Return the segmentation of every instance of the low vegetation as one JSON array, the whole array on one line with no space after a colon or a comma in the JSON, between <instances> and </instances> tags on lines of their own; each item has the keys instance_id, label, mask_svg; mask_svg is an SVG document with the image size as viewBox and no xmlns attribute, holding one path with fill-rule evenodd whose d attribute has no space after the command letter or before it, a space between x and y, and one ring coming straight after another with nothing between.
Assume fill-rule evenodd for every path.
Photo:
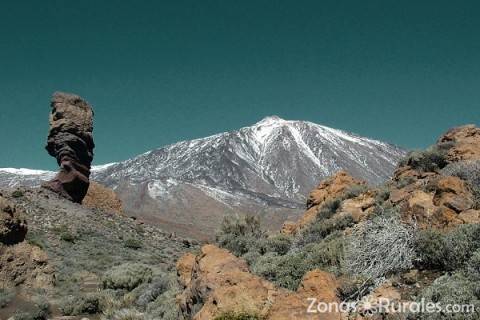
<instances>
[{"instance_id":1,"label":"low vegetation","mask_svg":"<svg viewBox=\"0 0 480 320\"><path fill-rule=\"evenodd\" d=\"M219 233L217 233L216 238L217 243L222 247L227 249L234 254L238 256L242 256L253 251L262 251L262 247L266 238L267 238L266 233L260 226L260 222L256 216L245 216L241 217L235 216L233 217L226 217L223 221Z\"/></svg>"},{"instance_id":2,"label":"low vegetation","mask_svg":"<svg viewBox=\"0 0 480 320\"><path fill-rule=\"evenodd\" d=\"M435 145L431 147L426 150L420 151L414 151L410 152L408 156L400 162L400 166L409 166L419 171L426 172L436 172L444 168L448 164L446 156L451 145L447 144L442 145Z\"/></svg>"},{"instance_id":3,"label":"low vegetation","mask_svg":"<svg viewBox=\"0 0 480 320\"><path fill-rule=\"evenodd\" d=\"M471 224L467 225L461 225L446 233L442 233L435 230L426 230L418 233L416 241L416 250L418 259L417 263L421 268L442 270L447 271L452 271L464 268L466 264L480 248L480 225L476 224Z\"/></svg>"},{"instance_id":4,"label":"low vegetation","mask_svg":"<svg viewBox=\"0 0 480 320\"><path fill-rule=\"evenodd\" d=\"M183 317L175 302L176 297L180 291L176 278L175 263L185 252L198 250L196 242L188 241L188 249L183 239L174 238L152 226L138 226L124 216L107 214L98 210L91 210L65 201L61 201L29 191L28 195L15 198L16 204L28 213L28 223L29 229L26 240L29 244L39 247L47 253L50 265L55 268L55 285L48 291L34 296L50 298L53 308L47 304L28 301L28 312L17 313L14 319L26 319L39 320L48 318L50 309L56 317L59 311L62 315L107 320L115 319L170 320L182 320ZM10 308L10 304L16 303L13 291L3 290L0 293L0 304Z\"/></svg>"},{"instance_id":5,"label":"low vegetation","mask_svg":"<svg viewBox=\"0 0 480 320\"><path fill-rule=\"evenodd\" d=\"M319 268L336 273L340 273L344 249L344 239L340 232L346 228L353 225L353 219L349 214L338 217L334 216L340 206L340 200L329 201L321 208L315 222L296 236L281 234L267 236L266 232L262 229L258 220L253 217L230 217L225 219L217 235L217 241L219 245L229 250L236 255L244 258L249 264L252 272L269 280L282 287L292 290L296 290L303 277L308 271Z\"/></svg>"},{"instance_id":6,"label":"low vegetation","mask_svg":"<svg viewBox=\"0 0 480 320\"><path fill-rule=\"evenodd\" d=\"M13 298L15 295L15 294L12 290L0 288L0 308L3 308L7 306Z\"/></svg>"},{"instance_id":7,"label":"low vegetation","mask_svg":"<svg viewBox=\"0 0 480 320\"><path fill-rule=\"evenodd\" d=\"M126 240L124 244L125 247L128 248L132 249L137 250L142 248L142 244L140 240L132 238L130 238Z\"/></svg>"},{"instance_id":8,"label":"low vegetation","mask_svg":"<svg viewBox=\"0 0 480 320\"><path fill-rule=\"evenodd\" d=\"M444 307L448 305L463 305L465 309L461 312L455 313L425 313L416 315L414 319L423 320L435 320L439 319L458 320L476 320L480 318L480 295L478 290L480 283L471 281L470 279L460 272L453 274L446 274L435 280L433 284L424 290L419 298L423 299L427 302L432 302Z\"/></svg>"},{"instance_id":9,"label":"low vegetation","mask_svg":"<svg viewBox=\"0 0 480 320\"><path fill-rule=\"evenodd\" d=\"M37 301L35 301L32 308L28 312L20 311L16 311L13 317L16 320L47 320L50 314L50 306L48 302L42 298L37 298Z\"/></svg>"},{"instance_id":10,"label":"low vegetation","mask_svg":"<svg viewBox=\"0 0 480 320\"><path fill-rule=\"evenodd\" d=\"M135 263L127 263L113 268L105 273L103 279L103 287L106 289L111 289L115 290L120 289L124 289L130 291L134 289L143 283L147 283L151 281L153 273L151 268L147 265Z\"/></svg>"}]
</instances>

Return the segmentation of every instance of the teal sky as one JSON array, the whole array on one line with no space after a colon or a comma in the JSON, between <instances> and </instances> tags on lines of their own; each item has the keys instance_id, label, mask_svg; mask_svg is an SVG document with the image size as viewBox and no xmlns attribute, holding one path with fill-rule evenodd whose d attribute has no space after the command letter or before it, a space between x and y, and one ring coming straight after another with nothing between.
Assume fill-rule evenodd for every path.
<instances>
[{"instance_id":1,"label":"teal sky","mask_svg":"<svg viewBox=\"0 0 480 320\"><path fill-rule=\"evenodd\" d=\"M89 1L1 1L0 8L0 167L55 168L56 163L44 150L51 93L57 90L77 93L89 101L95 108L96 164L125 159L142 152L181 140L200 137L253 124L265 116L275 114L287 119L302 119L376 138L410 148L425 147L448 128L467 123L480 124L480 1L351 1L251 0Z\"/></svg>"}]
</instances>

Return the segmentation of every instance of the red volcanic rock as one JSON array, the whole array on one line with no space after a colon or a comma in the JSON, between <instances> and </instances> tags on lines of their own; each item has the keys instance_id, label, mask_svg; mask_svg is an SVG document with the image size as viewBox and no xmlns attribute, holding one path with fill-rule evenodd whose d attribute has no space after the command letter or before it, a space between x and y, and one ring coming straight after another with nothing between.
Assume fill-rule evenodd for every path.
<instances>
[{"instance_id":1,"label":"red volcanic rock","mask_svg":"<svg viewBox=\"0 0 480 320\"><path fill-rule=\"evenodd\" d=\"M50 128L46 149L51 156L56 158L60 169L56 177L42 186L53 191L74 202L81 203L87 193L89 186L89 179L94 147L93 136L93 111L89 104L80 97L76 95L58 92L53 95L51 103Z\"/></svg>"},{"instance_id":2,"label":"red volcanic rock","mask_svg":"<svg viewBox=\"0 0 480 320\"><path fill-rule=\"evenodd\" d=\"M480 159L480 129L474 125L466 125L464 126L458 127L451 129L446 133L439 139L438 143L452 143L453 147L449 150L448 155L448 159L452 162L464 160L476 160Z\"/></svg>"}]
</instances>

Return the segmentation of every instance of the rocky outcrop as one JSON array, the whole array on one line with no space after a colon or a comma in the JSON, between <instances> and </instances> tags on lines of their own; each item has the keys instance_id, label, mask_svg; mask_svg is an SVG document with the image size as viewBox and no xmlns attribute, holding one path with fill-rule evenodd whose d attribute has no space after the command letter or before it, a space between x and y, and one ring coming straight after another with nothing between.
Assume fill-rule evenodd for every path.
<instances>
[{"instance_id":1,"label":"rocky outcrop","mask_svg":"<svg viewBox=\"0 0 480 320\"><path fill-rule=\"evenodd\" d=\"M184 286L185 287L189 286L192 278L192 273L195 262L196 257L193 253L188 253L184 255L177 261L176 266L177 273L180 284Z\"/></svg>"},{"instance_id":2,"label":"rocky outcrop","mask_svg":"<svg viewBox=\"0 0 480 320\"><path fill-rule=\"evenodd\" d=\"M37 247L24 242L11 246L0 247L0 277L5 288L18 288L23 289L24 293L28 295L34 289L47 289L53 287L55 278L54 275L54 270L52 266L48 264L48 258L46 253L38 247Z\"/></svg>"},{"instance_id":3,"label":"rocky outcrop","mask_svg":"<svg viewBox=\"0 0 480 320\"><path fill-rule=\"evenodd\" d=\"M359 180L355 178L350 175L345 171L340 171L331 177L321 182L320 185L309 194L307 202L307 209L310 209L323 203L328 200L331 200L340 196L346 191L346 189L355 185L365 185L365 182Z\"/></svg>"},{"instance_id":4,"label":"rocky outcrop","mask_svg":"<svg viewBox=\"0 0 480 320\"><path fill-rule=\"evenodd\" d=\"M344 194L346 190L354 186L364 186L366 183L353 177L344 171L340 171L333 176L321 182L320 185L309 194L306 206L307 206L307 210L297 223L289 221L285 222L282 228L282 232L286 234L292 234L296 232L300 229L309 224L315 219L321 206L326 202L340 197Z\"/></svg>"},{"instance_id":5,"label":"rocky outcrop","mask_svg":"<svg viewBox=\"0 0 480 320\"><path fill-rule=\"evenodd\" d=\"M77 95L56 92L53 96L51 103L52 110L50 116L50 128L46 148L49 154L57 159L60 170L54 179L44 184L43 187L47 188L74 202L81 203L87 193L89 186L89 179L94 147L93 136L93 111L89 104Z\"/></svg>"},{"instance_id":6,"label":"rocky outcrop","mask_svg":"<svg viewBox=\"0 0 480 320\"><path fill-rule=\"evenodd\" d=\"M19 209L12 203L0 195L0 244L12 245L23 241L27 232L27 223L24 216L23 212Z\"/></svg>"},{"instance_id":7,"label":"rocky outcrop","mask_svg":"<svg viewBox=\"0 0 480 320\"><path fill-rule=\"evenodd\" d=\"M399 209L405 221L415 223L421 228L432 228L443 229L453 227L459 224L480 222L480 211L475 209L475 197L467 182L457 177L445 175L440 172L423 172L408 165L404 165L395 171L390 188L390 202ZM475 161L480 159L480 129L472 125L468 125L452 129L440 137L435 148L446 150L446 159L448 163Z\"/></svg>"},{"instance_id":8,"label":"rocky outcrop","mask_svg":"<svg viewBox=\"0 0 480 320\"><path fill-rule=\"evenodd\" d=\"M472 194L464 181L456 177L436 175L402 188L397 188L392 191L391 196L391 202L400 209L405 221L418 224L416 225L422 229L431 228L437 228L442 229L452 227L459 224L470 223L474 223L479 220L478 211L473 209L474 203Z\"/></svg>"},{"instance_id":9,"label":"rocky outcrop","mask_svg":"<svg viewBox=\"0 0 480 320\"><path fill-rule=\"evenodd\" d=\"M465 126L458 127L450 130L446 133L439 139L438 143L448 143L452 145L448 153L448 159L453 162L455 161L468 160L476 160L480 159L480 129L474 125L467 125Z\"/></svg>"},{"instance_id":10,"label":"rocky outcrop","mask_svg":"<svg viewBox=\"0 0 480 320\"><path fill-rule=\"evenodd\" d=\"M205 245L198 256L186 255L177 263L177 270L184 288L183 292L179 295L177 299L185 316L197 320L210 320L221 314L229 312L245 312L261 316L268 320L322 319L327 320L342 319L338 313L308 314L309 298L315 298L320 302L339 302L336 293L338 286L337 280L329 273L318 270L314 270L306 274L298 290L293 292L277 287L273 284L249 272L246 262L225 250L212 245Z\"/></svg>"},{"instance_id":11,"label":"rocky outcrop","mask_svg":"<svg viewBox=\"0 0 480 320\"><path fill-rule=\"evenodd\" d=\"M91 182L87 193L85 197L82 202L83 205L89 208L102 210L102 211L120 214L123 214L122 202L117 195L113 190L95 182Z\"/></svg>"}]
</instances>

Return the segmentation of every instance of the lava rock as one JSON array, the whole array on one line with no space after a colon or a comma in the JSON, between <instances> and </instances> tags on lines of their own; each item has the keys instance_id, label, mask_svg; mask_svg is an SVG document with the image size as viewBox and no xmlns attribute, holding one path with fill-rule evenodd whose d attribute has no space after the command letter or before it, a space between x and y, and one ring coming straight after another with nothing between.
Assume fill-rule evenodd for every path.
<instances>
[{"instance_id":1,"label":"lava rock","mask_svg":"<svg viewBox=\"0 0 480 320\"><path fill-rule=\"evenodd\" d=\"M42 185L47 188L76 203L81 203L88 191L91 165L93 158L93 150L95 146L93 139L93 111L90 105L78 95L57 92L53 94L51 104L52 110L50 116L50 127L46 149L51 156L56 158L60 169L55 178Z\"/></svg>"}]
</instances>

